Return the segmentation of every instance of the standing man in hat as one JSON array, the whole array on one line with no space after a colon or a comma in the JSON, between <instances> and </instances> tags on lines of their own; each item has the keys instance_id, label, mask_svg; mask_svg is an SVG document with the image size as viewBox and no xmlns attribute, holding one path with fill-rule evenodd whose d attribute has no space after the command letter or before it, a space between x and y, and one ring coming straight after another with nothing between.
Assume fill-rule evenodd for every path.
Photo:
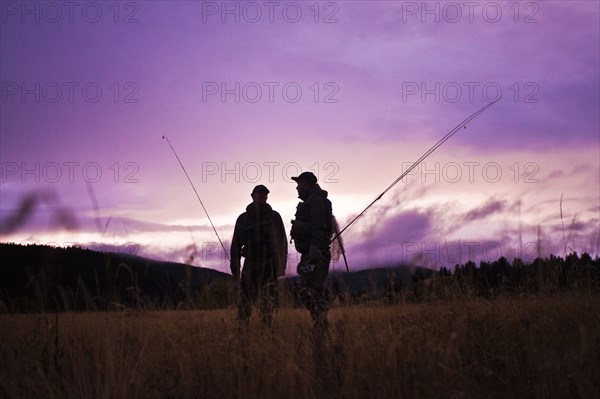
<instances>
[{"instance_id":1,"label":"standing man in hat","mask_svg":"<svg viewBox=\"0 0 600 399\"><path fill-rule=\"evenodd\" d=\"M325 331L328 326L327 314L329 307L328 300L324 290L324 285L328 272L331 259L330 244L333 230L332 221L332 207L327 191L321 189L317 182L317 178L312 172L303 172L299 176L291 178L297 183L298 196L301 200L297 207L295 218L292 222L291 236L294 241L297 251L302 255L298 265L297 271L301 278L301 297L304 304L311 314L315 328L319 331Z\"/></svg>"},{"instance_id":2,"label":"standing man in hat","mask_svg":"<svg viewBox=\"0 0 600 399\"><path fill-rule=\"evenodd\" d=\"M287 258L287 238L284 226L280 214L272 209L267 202L269 191L264 185L256 185L251 194L252 202L246 207L246 211L237 218L230 250L231 254L231 261L230 266L232 274L240 284L240 296L238 308L238 321L248 323L252 311L252 307L258 300L260 304L260 318L264 325L271 325L277 277L285 273ZM240 277L241 256L245 258Z\"/></svg>"}]
</instances>

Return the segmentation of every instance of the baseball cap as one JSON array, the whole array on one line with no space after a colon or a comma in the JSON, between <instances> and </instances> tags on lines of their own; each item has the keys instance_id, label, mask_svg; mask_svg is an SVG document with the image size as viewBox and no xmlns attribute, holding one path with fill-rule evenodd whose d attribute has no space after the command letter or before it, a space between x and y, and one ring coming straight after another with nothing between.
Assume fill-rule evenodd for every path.
<instances>
[{"instance_id":1,"label":"baseball cap","mask_svg":"<svg viewBox=\"0 0 600 399\"><path fill-rule=\"evenodd\" d=\"M300 176L292 177L290 178L296 182L301 181L305 181L311 184L313 184L317 183L317 177L311 172L304 172L299 175Z\"/></svg>"}]
</instances>

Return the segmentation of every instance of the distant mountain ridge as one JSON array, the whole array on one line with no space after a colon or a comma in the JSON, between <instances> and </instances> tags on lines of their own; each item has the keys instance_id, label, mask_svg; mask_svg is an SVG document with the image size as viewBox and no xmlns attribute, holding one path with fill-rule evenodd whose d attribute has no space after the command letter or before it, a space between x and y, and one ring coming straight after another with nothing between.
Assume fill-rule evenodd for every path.
<instances>
[{"instance_id":1,"label":"distant mountain ridge","mask_svg":"<svg viewBox=\"0 0 600 399\"><path fill-rule=\"evenodd\" d=\"M233 276L215 270L178 263L153 260L129 254L101 252L78 248L59 248L37 245L1 244L0 251L0 312L29 312L143 309L202 309L234 306L238 301ZM450 299L477 296L491 298L501 295L516 295L575 291L600 292L600 258L574 252L563 258L552 255L546 259L537 258L529 264L514 258L510 263L504 256L493 262L480 262L479 268L472 260L457 266L451 271L445 268L436 270L399 264L347 273L332 270L325 282L332 299L338 298L343 303L386 299L392 302L398 299L413 301ZM279 298L283 306L300 306L300 277L294 276L279 279Z\"/></svg>"},{"instance_id":2,"label":"distant mountain ridge","mask_svg":"<svg viewBox=\"0 0 600 399\"><path fill-rule=\"evenodd\" d=\"M1 243L0 248L0 258L2 262L0 269L0 299L7 307L15 309L30 309L35 302L39 310L75 310L108 309L115 306L132 306L139 305L144 301L169 301L175 304L188 298L216 280L231 280L232 276L215 270L171 262L164 262L122 253L99 252L75 247L64 248L39 245L23 245Z\"/></svg>"},{"instance_id":3,"label":"distant mountain ridge","mask_svg":"<svg viewBox=\"0 0 600 399\"><path fill-rule=\"evenodd\" d=\"M151 304L156 308L176 308L186 303L198 302L198 298L203 294L205 301L215 301L213 306L225 306L236 302L232 276L215 270L178 263L154 260L126 253L103 252L75 247L64 248L39 245L25 245L0 243L0 303L10 311L95 310L111 310L129 307L146 307ZM326 285L333 293L340 292L355 296L365 293L382 293L391 286L397 290L409 283L415 267L399 266L363 270L349 273L336 271L330 273ZM300 276L281 278L278 283L289 288L292 295L296 295L300 284Z\"/></svg>"}]
</instances>

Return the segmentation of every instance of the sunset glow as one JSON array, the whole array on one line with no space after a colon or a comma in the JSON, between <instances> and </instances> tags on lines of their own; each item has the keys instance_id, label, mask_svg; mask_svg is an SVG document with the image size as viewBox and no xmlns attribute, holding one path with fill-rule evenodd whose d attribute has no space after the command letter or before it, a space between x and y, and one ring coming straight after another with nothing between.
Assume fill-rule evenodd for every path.
<instances>
[{"instance_id":1,"label":"sunset glow","mask_svg":"<svg viewBox=\"0 0 600 399\"><path fill-rule=\"evenodd\" d=\"M312 169L332 201L334 213L342 228L431 146L471 113L501 96L501 100L470 123L379 201L343 235L351 269L402 263L438 267L473 261L520 257L530 261L537 257L574 251L600 253L600 3L592 1L429 2L379 1L314 2L216 2L170 1L55 3L1 2L1 194L0 203L1 241L110 248L148 257L182 262L194 255L194 264L226 271L230 268L206 215L167 143L160 138L167 133L228 250L235 220L250 201L250 192L257 183L270 188L269 203L281 214L288 233L298 199L291 176ZM288 274L295 274L296 251L291 246ZM31 211L20 221L15 215L29 202Z\"/></svg>"}]
</instances>

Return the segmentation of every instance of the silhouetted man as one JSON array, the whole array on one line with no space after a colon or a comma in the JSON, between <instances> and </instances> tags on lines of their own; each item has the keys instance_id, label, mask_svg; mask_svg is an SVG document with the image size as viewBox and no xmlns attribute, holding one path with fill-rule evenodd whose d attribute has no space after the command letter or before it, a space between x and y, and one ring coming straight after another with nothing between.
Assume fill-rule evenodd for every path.
<instances>
[{"instance_id":1,"label":"silhouetted man","mask_svg":"<svg viewBox=\"0 0 600 399\"><path fill-rule=\"evenodd\" d=\"M311 314L315 327L319 330L327 330L327 314L329 306L324 290L324 285L328 272L331 259L330 242L332 235L332 205L327 197L328 193L320 188L315 175L310 172L303 172L299 176L291 178L298 184L296 188L300 199L292 225L291 235L297 250L301 255L297 270L301 278L301 299Z\"/></svg>"},{"instance_id":2,"label":"silhouetted man","mask_svg":"<svg viewBox=\"0 0 600 399\"><path fill-rule=\"evenodd\" d=\"M237 218L231 245L231 261L230 266L232 274L240 283L240 294L238 312L238 320L248 323L253 307L256 301L260 301L260 317L262 322L267 325L271 325L277 277L284 274L287 260L287 239L285 229L281 217L267 202L269 191L264 185L257 185L252 191L251 196L253 201L246 207L246 211ZM240 263L242 255L245 259L240 279Z\"/></svg>"}]
</instances>

